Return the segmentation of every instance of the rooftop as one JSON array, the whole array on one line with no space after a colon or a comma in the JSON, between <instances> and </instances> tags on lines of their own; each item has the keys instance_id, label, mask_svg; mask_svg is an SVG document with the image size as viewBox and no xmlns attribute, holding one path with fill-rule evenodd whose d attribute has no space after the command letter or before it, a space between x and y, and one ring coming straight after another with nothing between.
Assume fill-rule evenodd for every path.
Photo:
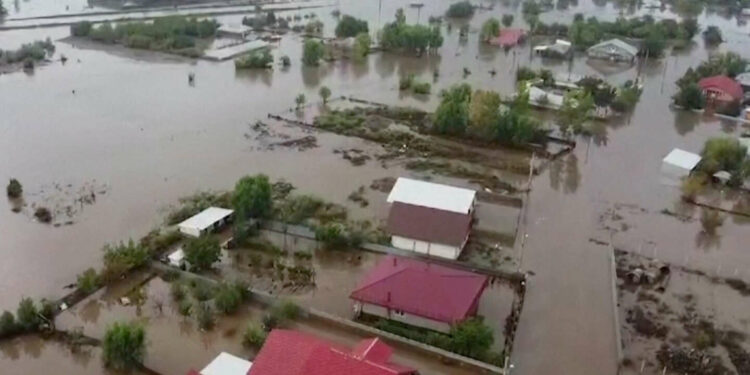
<instances>
[{"instance_id":1,"label":"rooftop","mask_svg":"<svg viewBox=\"0 0 750 375\"><path fill-rule=\"evenodd\" d=\"M472 217L468 215L398 202L394 202L390 210L387 225L388 231L393 235L436 243L454 246L462 246L470 231Z\"/></svg>"},{"instance_id":2,"label":"rooftop","mask_svg":"<svg viewBox=\"0 0 750 375\"><path fill-rule=\"evenodd\" d=\"M740 100L743 98L743 90L741 86L738 82L733 79L726 76L718 75L717 76L707 77L700 80L698 84L703 90L710 88L716 89L720 90L729 95L735 99Z\"/></svg>"},{"instance_id":3,"label":"rooftop","mask_svg":"<svg viewBox=\"0 0 750 375\"><path fill-rule=\"evenodd\" d=\"M684 169L691 170L700 162L701 156L678 148L674 148L663 160L664 163L670 164Z\"/></svg>"},{"instance_id":4,"label":"rooftop","mask_svg":"<svg viewBox=\"0 0 750 375\"><path fill-rule=\"evenodd\" d=\"M352 350L337 346L313 336L297 331L276 329L270 333L247 375L399 375L412 375L417 373L414 369L398 365L389 361L393 350L377 338L362 341Z\"/></svg>"},{"instance_id":5,"label":"rooftop","mask_svg":"<svg viewBox=\"0 0 750 375\"><path fill-rule=\"evenodd\" d=\"M396 182L387 199L388 203L398 202L464 214L468 214L472 207L475 197L476 192L472 190L400 177Z\"/></svg>"},{"instance_id":6,"label":"rooftop","mask_svg":"<svg viewBox=\"0 0 750 375\"><path fill-rule=\"evenodd\" d=\"M638 54L638 48L626 42L619 39L611 39L599 43L589 48L589 50L593 49L597 49L608 46L613 45L619 48L624 50L628 53L634 56Z\"/></svg>"},{"instance_id":7,"label":"rooftop","mask_svg":"<svg viewBox=\"0 0 750 375\"><path fill-rule=\"evenodd\" d=\"M415 315L443 322L452 323L464 320L471 317L473 307L483 292L488 280L487 276L407 258L401 258L390 255L385 258L371 270L350 295L352 299L406 312Z\"/></svg>"},{"instance_id":8,"label":"rooftop","mask_svg":"<svg viewBox=\"0 0 750 375\"><path fill-rule=\"evenodd\" d=\"M253 363L225 352L222 352L203 369L200 373L202 375L246 375L252 367Z\"/></svg>"},{"instance_id":9,"label":"rooftop","mask_svg":"<svg viewBox=\"0 0 750 375\"><path fill-rule=\"evenodd\" d=\"M219 221L225 218L233 213L233 210L215 207L210 207L178 224L178 227L197 229L202 231Z\"/></svg>"}]
</instances>

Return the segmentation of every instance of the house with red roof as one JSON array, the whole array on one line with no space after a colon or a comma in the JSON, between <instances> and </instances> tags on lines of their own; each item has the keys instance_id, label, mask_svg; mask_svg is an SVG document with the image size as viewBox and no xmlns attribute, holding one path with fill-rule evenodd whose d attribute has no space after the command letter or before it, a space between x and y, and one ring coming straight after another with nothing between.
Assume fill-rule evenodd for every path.
<instances>
[{"instance_id":1,"label":"house with red roof","mask_svg":"<svg viewBox=\"0 0 750 375\"><path fill-rule=\"evenodd\" d=\"M449 332L452 325L476 316L481 296L488 283L487 276L413 259L391 256L386 257L367 274L350 296L354 303L355 313L371 315L441 332Z\"/></svg>"},{"instance_id":2,"label":"house with red roof","mask_svg":"<svg viewBox=\"0 0 750 375\"><path fill-rule=\"evenodd\" d=\"M403 375L419 375L415 369L395 364L389 360L393 352L390 347L377 338L362 341L352 349L338 346L308 334L297 331L277 329L270 332L262 348L256 357L247 375Z\"/></svg>"},{"instance_id":3,"label":"house with red roof","mask_svg":"<svg viewBox=\"0 0 750 375\"><path fill-rule=\"evenodd\" d=\"M513 47L519 44L525 39L526 35L526 31L522 29L512 28L503 28L497 37L490 40L490 44L507 48Z\"/></svg>"},{"instance_id":4,"label":"house with red roof","mask_svg":"<svg viewBox=\"0 0 750 375\"><path fill-rule=\"evenodd\" d=\"M738 103L742 101L743 97L743 91L742 86L738 82L731 78L723 75L702 78L698 83L703 92L707 102L708 103L716 102L725 104L728 103Z\"/></svg>"},{"instance_id":5,"label":"house with red roof","mask_svg":"<svg viewBox=\"0 0 750 375\"><path fill-rule=\"evenodd\" d=\"M457 259L468 241L471 230L476 191L472 190L405 178L398 178L386 201L392 204L387 222L387 229L391 236L391 243L393 247L422 254L451 259Z\"/></svg>"}]
</instances>

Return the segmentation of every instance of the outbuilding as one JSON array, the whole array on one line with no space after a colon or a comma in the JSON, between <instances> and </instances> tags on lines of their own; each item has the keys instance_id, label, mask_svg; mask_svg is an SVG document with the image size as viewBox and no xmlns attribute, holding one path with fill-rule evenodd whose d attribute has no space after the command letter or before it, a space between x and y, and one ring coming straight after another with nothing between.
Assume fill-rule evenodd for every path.
<instances>
[{"instance_id":1,"label":"outbuilding","mask_svg":"<svg viewBox=\"0 0 750 375\"><path fill-rule=\"evenodd\" d=\"M568 41L560 39L558 39L553 43L551 44L535 46L533 50L535 53L544 57L557 58L566 58L570 56L572 44Z\"/></svg>"},{"instance_id":2,"label":"outbuilding","mask_svg":"<svg viewBox=\"0 0 750 375\"><path fill-rule=\"evenodd\" d=\"M696 154L678 148L674 148L663 160L661 170L664 178L664 182L668 184L679 184L679 181L684 177L688 176L692 172L702 159L700 155Z\"/></svg>"},{"instance_id":3,"label":"outbuilding","mask_svg":"<svg viewBox=\"0 0 750 375\"><path fill-rule=\"evenodd\" d=\"M488 283L488 276L407 258L400 258L392 255L386 257L370 271L350 295L354 302L354 312L358 315L363 313L445 333L449 332L452 326L476 315L481 296Z\"/></svg>"},{"instance_id":4,"label":"outbuilding","mask_svg":"<svg viewBox=\"0 0 750 375\"><path fill-rule=\"evenodd\" d=\"M247 375L251 370L253 363L244 359L225 352L222 352L215 358L204 368L199 372L192 370L187 375Z\"/></svg>"},{"instance_id":5,"label":"outbuilding","mask_svg":"<svg viewBox=\"0 0 750 375\"><path fill-rule=\"evenodd\" d=\"M250 27L243 25L221 25L217 31L217 35L232 38L241 39L245 39L252 33L252 29Z\"/></svg>"},{"instance_id":6,"label":"outbuilding","mask_svg":"<svg viewBox=\"0 0 750 375\"><path fill-rule=\"evenodd\" d=\"M697 83L703 92L707 102L709 104L713 102L726 103L738 103L742 101L743 97L743 90L741 84L733 79L722 75L716 75L718 76L707 77L702 79Z\"/></svg>"},{"instance_id":7,"label":"outbuilding","mask_svg":"<svg viewBox=\"0 0 750 375\"><path fill-rule=\"evenodd\" d=\"M392 203L387 223L387 228L392 236L391 242L394 247L423 254L451 259L457 259L468 240L472 223L476 192L472 190L404 178L399 178L387 198L387 203Z\"/></svg>"},{"instance_id":8,"label":"outbuilding","mask_svg":"<svg viewBox=\"0 0 750 375\"><path fill-rule=\"evenodd\" d=\"M587 52L588 57L592 58L603 59L620 62L633 62L638 54L638 48L630 44L619 39L611 39L597 44L589 48Z\"/></svg>"},{"instance_id":9,"label":"outbuilding","mask_svg":"<svg viewBox=\"0 0 750 375\"><path fill-rule=\"evenodd\" d=\"M213 232L221 228L232 220L233 210L216 207L210 207L178 224L178 230L183 234L194 237L199 237L207 233Z\"/></svg>"},{"instance_id":10,"label":"outbuilding","mask_svg":"<svg viewBox=\"0 0 750 375\"><path fill-rule=\"evenodd\" d=\"M185 254L184 249L180 248L168 255L167 259L169 264L172 266L179 268L184 268L186 265Z\"/></svg>"}]
</instances>

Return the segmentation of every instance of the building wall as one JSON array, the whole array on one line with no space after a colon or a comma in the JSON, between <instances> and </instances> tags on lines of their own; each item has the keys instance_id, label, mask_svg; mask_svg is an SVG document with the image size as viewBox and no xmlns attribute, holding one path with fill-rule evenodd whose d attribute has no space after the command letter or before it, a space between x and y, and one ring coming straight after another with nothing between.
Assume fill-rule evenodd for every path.
<instances>
[{"instance_id":1,"label":"building wall","mask_svg":"<svg viewBox=\"0 0 750 375\"><path fill-rule=\"evenodd\" d=\"M377 305L366 303L357 302L361 308L361 312L368 314L385 318L411 325L441 332L448 333L451 327L450 324L429 319L407 313L400 313L395 310L390 310L384 307Z\"/></svg>"},{"instance_id":2,"label":"building wall","mask_svg":"<svg viewBox=\"0 0 750 375\"><path fill-rule=\"evenodd\" d=\"M400 249L413 251L418 253L452 259L457 259L460 254L461 247L432 243L428 242L394 235L391 240L392 246Z\"/></svg>"},{"instance_id":3,"label":"building wall","mask_svg":"<svg viewBox=\"0 0 750 375\"><path fill-rule=\"evenodd\" d=\"M196 228L194 228L179 226L178 228L181 233L191 236L196 237L200 237L201 235L200 231Z\"/></svg>"}]
</instances>

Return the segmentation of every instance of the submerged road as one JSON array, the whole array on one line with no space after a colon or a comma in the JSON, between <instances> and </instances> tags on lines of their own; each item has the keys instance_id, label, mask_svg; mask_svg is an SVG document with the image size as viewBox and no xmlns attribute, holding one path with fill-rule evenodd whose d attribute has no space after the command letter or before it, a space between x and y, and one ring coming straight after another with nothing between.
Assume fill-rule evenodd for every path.
<instances>
[{"instance_id":1,"label":"submerged road","mask_svg":"<svg viewBox=\"0 0 750 375\"><path fill-rule=\"evenodd\" d=\"M523 271L529 272L525 301L515 341L511 363L513 364L512 375L545 375L554 374L587 375L608 375L616 373L618 360L611 278L611 267L608 248L588 241L589 235L596 224L596 212L593 203L596 192L579 187L581 174L578 169L586 169L575 155L569 155L537 177L529 201L525 230L519 233L528 235L525 241L521 266ZM560 186L553 188L546 182L555 168L563 171Z\"/></svg>"}]
</instances>

